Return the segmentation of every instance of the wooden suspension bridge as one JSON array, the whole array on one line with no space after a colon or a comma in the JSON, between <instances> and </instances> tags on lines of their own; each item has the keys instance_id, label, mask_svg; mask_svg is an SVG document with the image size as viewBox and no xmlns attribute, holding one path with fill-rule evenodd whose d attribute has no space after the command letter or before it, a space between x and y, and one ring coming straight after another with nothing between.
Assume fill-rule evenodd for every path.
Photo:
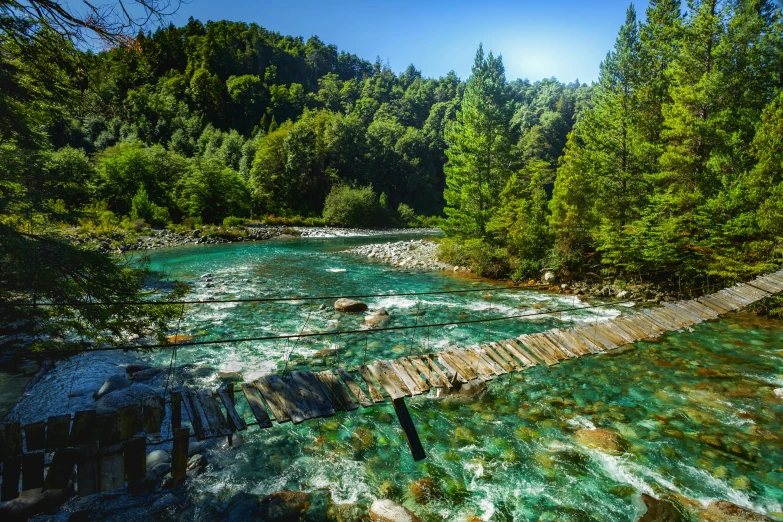
<instances>
[{"instance_id":1,"label":"wooden suspension bridge","mask_svg":"<svg viewBox=\"0 0 783 522\"><path fill-rule=\"evenodd\" d=\"M266 429L287 422L298 424L309 420L331 416L338 412L371 407L391 401L415 460L422 460L426 455L404 401L408 397L424 394L435 388L454 389L475 381L485 381L540 365L551 366L567 359L607 352L637 341L654 338L670 331L678 331L736 310L783 291L783 270L697 298L670 303L603 321L567 329L559 329L461 348L450 347L438 353L372 362L352 371L342 368L317 372L293 371L284 376L270 374L235 387L232 382L215 390L196 390L183 386L171 391L172 477L175 481L185 478L190 432L199 440L218 437L228 437L253 425ZM62 489L70 482L75 466L79 495L86 495L120 488L145 476L146 434L159 433L165 412L163 397L152 397L137 406L130 406L113 412L79 411L74 414L51 417L46 421L22 426L15 422L5 423L0 440L0 456L3 460L1 498L7 500L18 497L20 480L22 491L36 488ZM254 420L247 419L237 411L238 390ZM183 427L183 406L190 425ZM53 453L50 465L45 465L46 453Z\"/></svg>"}]
</instances>

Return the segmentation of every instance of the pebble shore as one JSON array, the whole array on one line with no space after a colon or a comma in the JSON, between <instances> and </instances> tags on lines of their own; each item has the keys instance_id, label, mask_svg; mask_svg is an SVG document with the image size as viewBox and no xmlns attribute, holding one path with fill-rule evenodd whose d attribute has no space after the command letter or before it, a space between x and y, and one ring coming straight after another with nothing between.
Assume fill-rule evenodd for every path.
<instances>
[{"instance_id":1,"label":"pebble shore","mask_svg":"<svg viewBox=\"0 0 783 522\"><path fill-rule=\"evenodd\" d=\"M414 268L437 271L471 271L468 268L446 264L438 260L437 255L438 243L421 239L416 240L392 242L358 246L344 251L351 254L362 256L401 268Z\"/></svg>"}]
</instances>

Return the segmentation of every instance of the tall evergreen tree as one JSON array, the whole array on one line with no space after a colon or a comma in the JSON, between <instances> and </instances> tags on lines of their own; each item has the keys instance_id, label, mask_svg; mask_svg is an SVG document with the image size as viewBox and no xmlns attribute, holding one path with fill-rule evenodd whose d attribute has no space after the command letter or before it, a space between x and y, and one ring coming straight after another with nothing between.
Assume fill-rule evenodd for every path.
<instances>
[{"instance_id":1,"label":"tall evergreen tree","mask_svg":"<svg viewBox=\"0 0 783 522\"><path fill-rule=\"evenodd\" d=\"M444 196L446 201L447 233L461 237L482 237L486 231L486 225L510 174L509 98L502 57L494 57L491 51L486 57L481 44L476 54L471 76L467 82L461 108L458 112L456 121L446 132L448 162L445 167L446 185Z\"/></svg>"}]
</instances>

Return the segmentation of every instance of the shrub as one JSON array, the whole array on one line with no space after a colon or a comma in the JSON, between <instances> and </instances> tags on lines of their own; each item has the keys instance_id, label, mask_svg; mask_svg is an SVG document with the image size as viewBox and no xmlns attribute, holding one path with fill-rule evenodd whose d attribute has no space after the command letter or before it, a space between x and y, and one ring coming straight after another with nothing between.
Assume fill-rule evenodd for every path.
<instances>
[{"instance_id":1,"label":"shrub","mask_svg":"<svg viewBox=\"0 0 783 522\"><path fill-rule=\"evenodd\" d=\"M381 206L378 198L371 186L356 188L341 184L334 186L326 198L323 213L323 217L326 222L332 225L355 227L368 226L374 226L378 223L381 212Z\"/></svg>"},{"instance_id":2,"label":"shrub","mask_svg":"<svg viewBox=\"0 0 783 522\"><path fill-rule=\"evenodd\" d=\"M233 216L229 216L223 219L223 226L228 227L244 227L246 224L246 219Z\"/></svg>"},{"instance_id":3,"label":"shrub","mask_svg":"<svg viewBox=\"0 0 783 522\"><path fill-rule=\"evenodd\" d=\"M412 207L404 203L400 203L397 209L397 211L400 220L403 225L410 226L413 222L416 217L415 213Z\"/></svg>"},{"instance_id":4,"label":"shrub","mask_svg":"<svg viewBox=\"0 0 783 522\"><path fill-rule=\"evenodd\" d=\"M130 218L134 221L140 220L155 226L164 226L170 222L170 216L167 208L158 206L150 200L144 187L140 185L136 193L131 200L131 207Z\"/></svg>"},{"instance_id":5,"label":"shrub","mask_svg":"<svg viewBox=\"0 0 783 522\"><path fill-rule=\"evenodd\" d=\"M503 248L498 248L480 239L472 239L461 241L450 239L444 239L441 243L438 250L438 258L442 261L450 264L470 267L475 274L483 277L496 278L502 278L508 276L510 269L508 252Z\"/></svg>"}]
</instances>

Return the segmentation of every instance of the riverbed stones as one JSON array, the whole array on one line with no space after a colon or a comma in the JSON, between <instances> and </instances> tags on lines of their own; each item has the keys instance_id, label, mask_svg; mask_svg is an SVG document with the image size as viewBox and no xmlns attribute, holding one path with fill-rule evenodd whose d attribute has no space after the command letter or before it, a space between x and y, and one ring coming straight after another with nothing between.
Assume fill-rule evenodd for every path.
<instances>
[{"instance_id":1,"label":"riverbed stones","mask_svg":"<svg viewBox=\"0 0 783 522\"><path fill-rule=\"evenodd\" d=\"M452 266L441 262L437 258L438 243L432 241L424 240L411 240L367 245L355 247L345 252L358 255L383 263L406 269L420 269L437 271L450 270ZM458 271L461 267L456 267Z\"/></svg>"},{"instance_id":2,"label":"riverbed stones","mask_svg":"<svg viewBox=\"0 0 783 522\"><path fill-rule=\"evenodd\" d=\"M421 519L408 509L388 499L379 499L372 503L369 512L371 522L421 522Z\"/></svg>"},{"instance_id":3,"label":"riverbed stones","mask_svg":"<svg viewBox=\"0 0 783 522\"><path fill-rule=\"evenodd\" d=\"M131 381L123 374L116 374L107 378L101 387L93 395L93 399L98 400L104 396L121 389L127 388L131 385Z\"/></svg>"},{"instance_id":4,"label":"riverbed stones","mask_svg":"<svg viewBox=\"0 0 783 522\"><path fill-rule=\"evenodd\" d=\"M164 463L170 463L171 459L170 455L164 450L156 450L149 453L146 458L146 468L153 468L158 465Z\"/></svg>"},{"instance_id":5,"label":"riverbed stones","mask_svg":"<svg viewBox=\"0 0 783 522\"><path fill-rule=\"evenodd\" d=\"M602 428L596 429L580 429L575 434L575 439L582 445L589 448L611 453L621 452L622 446L621 440L618 434L610 430Z\"/></svg>"},{"instance_id":6,"label":"riverbed stones","mask_svg":"<svg viewBox=\"0 0 783 522\"><path fill-rule=\"evenodd\" d=\"M367 304L360 301L342 298L335 301L334 306L334 310L341 312L356 313L366 311L368 308Z\"/></svg>"}]
</instances>

